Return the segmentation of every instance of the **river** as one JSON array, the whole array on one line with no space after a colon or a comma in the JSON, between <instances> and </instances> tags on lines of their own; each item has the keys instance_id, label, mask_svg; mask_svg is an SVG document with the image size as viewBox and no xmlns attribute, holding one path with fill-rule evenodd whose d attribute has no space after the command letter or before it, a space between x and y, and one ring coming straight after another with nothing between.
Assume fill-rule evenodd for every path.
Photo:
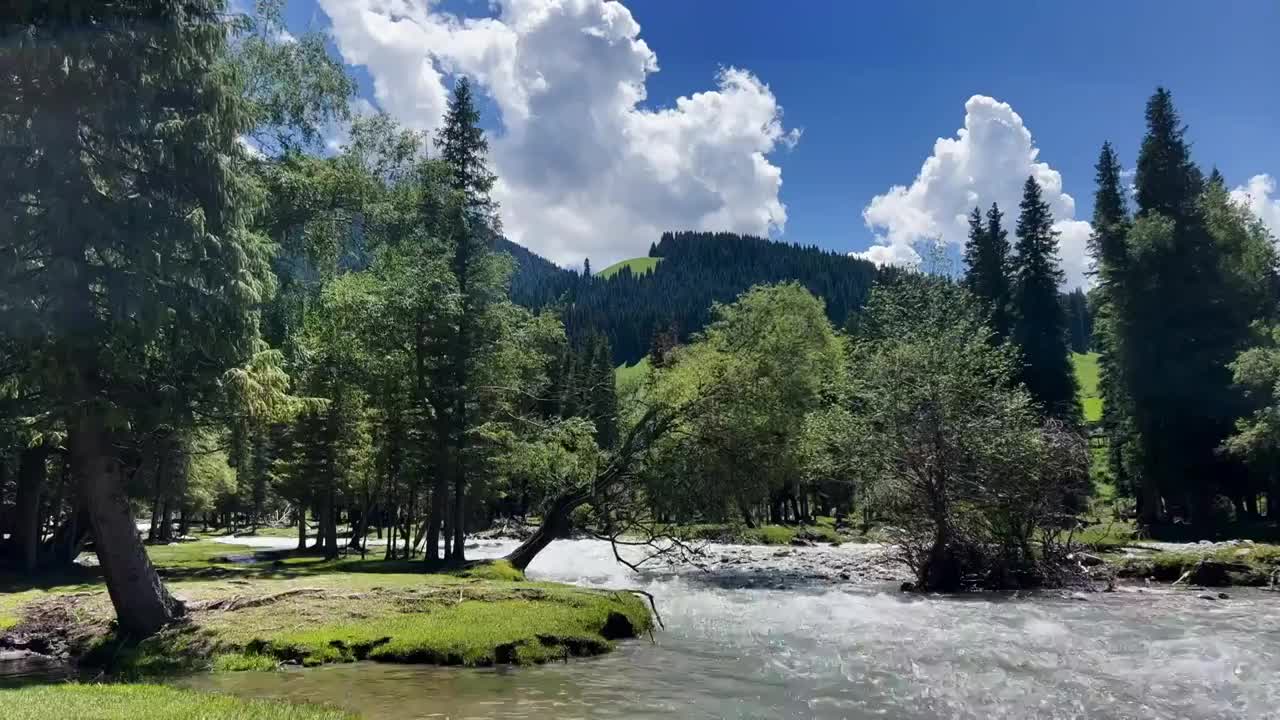
<instances>
[{"instance_id":1,"label":"river","mask_svg":"<svg viewBox=\"0 0 1280 720\"><path fill-rule=\"evenodd\" d=\"M194 686L239 694L328 702L378 718L1064 718L1276 718L1280 712L1280 595L1236 589L1227 600L1201 600L1195 592L1159 590L1091 594L1086 601L1059 596L946 598L903 595L887 582L833 584L794 576L776 590L774 567L758 572L744 566L636 576L617 564L604 542L560 540L530 566L530 577L605 587L639 587L654 593L667 628L650 640L629 641L609 656L539 667L474 670L365 663L286 672L207 675L186 681ZM824 561L859 557L858 545L836 550L801 549L773 561L784 565L805 552L825 552ZM501 555L510 545L490 542L471 552L477 557Z\"/></svg>"}]
</instances>

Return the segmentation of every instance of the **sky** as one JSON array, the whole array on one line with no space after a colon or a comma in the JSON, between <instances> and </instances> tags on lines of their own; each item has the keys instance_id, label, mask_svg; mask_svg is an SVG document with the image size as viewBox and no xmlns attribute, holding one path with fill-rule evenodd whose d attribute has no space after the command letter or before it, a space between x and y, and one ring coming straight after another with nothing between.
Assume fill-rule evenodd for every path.
<instances>
[{"instance_id":1,"label":"sky","mask_svg":"<svg viewBox=\"0 0 1280 720\"><path fill-rule=\"evenodd\" d=\"M505 232L514 240L568 267L589 258L595 267L642 254L664 229L727 230L858 254L878 262L915 263L921 242L961 243L968 210L998 202L1012 218L1027 175L1038 178L1057 220L1068 286L1085 284L1094 164L1103 140L1110 140L1130 168L1143 132L1143 103L1158 85L1172 89L1199 164L1220 169L1234 193L1280 235L1280 88L1274 76L1280 60L1280 3L1273 0L1159 0L1051 2L782 2L768 0L288 0L289 29L323 31L360 81L363 106L387 111L404 124L430 131L438 126L450 86L462 74L480 88Z\"/></svg>"}]
</instances>

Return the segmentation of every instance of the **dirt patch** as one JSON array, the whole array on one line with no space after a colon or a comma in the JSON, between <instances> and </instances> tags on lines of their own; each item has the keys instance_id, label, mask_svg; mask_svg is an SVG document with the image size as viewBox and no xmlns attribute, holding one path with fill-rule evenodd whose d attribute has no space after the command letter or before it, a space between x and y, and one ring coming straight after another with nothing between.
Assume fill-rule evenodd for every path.
<instances>
[{"instance_id":1,"label":"dirt patch","mask_svg":"<svg viewBox=\"0 0 1280 720\"><path fill-rule=\"evenodd\" d=\"M108 622L92 620L94 614L85 607L102 592L80 592L54 596L28 605L24 608L21 621L0 636L0 648L9 650L24 651L59 659L66 659L79 653L95 638L108 632Z\"/></svg>"}]
</instances>

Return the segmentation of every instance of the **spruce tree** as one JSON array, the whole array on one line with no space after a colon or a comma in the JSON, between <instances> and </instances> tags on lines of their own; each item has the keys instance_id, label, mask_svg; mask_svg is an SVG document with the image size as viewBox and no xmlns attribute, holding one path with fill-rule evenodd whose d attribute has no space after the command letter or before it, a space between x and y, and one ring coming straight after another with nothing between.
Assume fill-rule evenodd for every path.
<instances>
[{"instance_id":1,"label":"spruce tree","mask_svg":"<svg viewBox=\"0 0 1280 720\"><path fill-rule=\"evenodd\" d=\"M1122 309L1124 276L1129 264L1127 237L1130 221L1119 159L1110 143L1104 142L1096 165L1094 207L1089 245L1097 286L1094 292L1096 312L1092 344L1098 354L1099 390L1102 400L1101 428L1108 440L1107 451L1108 471L1120 492L1137 494L1139 488L1138 469L1132 461L1135 450L1131 403L1123 376L1119 353L1118 324L1125 317Z\"/></svg>"},{"instance_id":2,"label":"spruce tree","mask_svg":"<svg viewBox=\"0 0 1280 720\"><path fill-rule=\"evenodd\" d=\"M601 448L612 449L617 441L618 403L616 391L615 369L612 360L612 354L607 337L600 333L593 345L591 368L591 385L589 389L591 416L596 428L596 440Z\"/></svg>"},{"instance_id":3,"label":"spruce tree","mask_svg":"<svg viewBox=\"0 0 1280 720\"><path fill-rule=\"evenodd\" d=\"M1021 379L1044 413L1072 424L1079 424L1080 416L1076 384L1067 343L1066 320L1057 289L1065 278L1058 261L1058 234L1053 228L1053 220L1048 203L1043 199L1041 188L1032 176L1025 183L1016 230L1016 253L1013 260L1013 322L1012 337L1021 355Z\"/></svg>"},{"instance_id":4,"label":"spruce tree","mask_svg":"<svg viewBox=\"0 0 1280 720\"><path fill-rule=\"evenodd\" d=\"M1139 217L1158 213L1181 224L1197 214L1196 202L1203 185L1202 173L1192 160L1185 136L1186 130L1173 104L1171 94L1166 88L1158 88L1148 102L1146 108L1147 131L1140 148L1135 175L1136 197Z\"/></svg>"},{"instance_id":5,"label":"spruce tree","mask_svg":"<svg viewBox=\"0 0 1280 720\"><path fill-rule=\"evenodd\" d=\"M969 236L966 242L964 256L967 268L964 280L966 287L980 300L987 310L996 343L1002 343L1008 338L1011 327L1009 312L1010 294L1010 276L1009 245L1006 231L1002 227L1002 213L994 202L984 219L978 208L974 208L969 218Z\"/></svg>"},{"instance_id":6,"label":"spruce tree","mask_svg":"<svg viewBox=\"0 0 1280 720\"><path fill-rule=\"evenodd\" d=\"M463 561L466 518L466 489L468 482L468 438L476 420L472 415L476 389L471 386L474 367L484 348L492 343L496 325L484 320L491 307L506 296L506 272L495 266L494 240L498 232L496 205L489 195L496 178L487 165L487 144L468 79L460 77L450 99L444 122L434 142L449 170L456 208L446 216L445 229L452 242L450 265L460 301L456 318L445 342L446 368L438 379L438 392L446 396L437 403L437 442L441 443L427 535L427 559L436 559L438 534L445 514L444 499L450 480L452 484L451 530L452 536L450 559Z\"/></svg>"},{"instance_id":7,"label":"spruce tree","mask_svg":"<svg viewBox=\"0 0 1280 720\"><path fill-rule=\"evenodd\" d=\"M452 170L451 185L464 199L468 220L474 224L486 225L495 230L496 205L489 196L497 177L488 168L487 160L488 144L480 124L480 115L467 77L458 78L449 101L443 123L435 141L440 157Z\"/></svg>"},{"instance_id":8,"label":"spruce tree","mask_svg":"<svg viewBox=\"0 0 1280 720\"><path fill-rule=\"evenodd\" d=\"M1240 410L1240 397L1227 366L1249 337L1249 324L1256 315L1233 272L1231 239L1212 232L1205 211L1205 180L1190 156L1184 128L1168 91L1160 87L1148 102L1146 113L1147 128L1136 166L1136 219L1126 235L1127 255L1121 282L1110 283L1117 353L1137 435L1137 459L1141 466L1140 511L1144 524L1159 522L1165 508L1178 509L1183 517L1197 523L1208 519L1214 495L1227 489L1219 481L1241 475L1240 468L1219 451Z\"/></svg>"},{"instance_id":9,"label":"spruce tree","mask_svg":"<svg viewBox=\"0 0 1280 720\"><path fill-rule=\"evenodd\" d=\"M51 411L65 420L71 469L92 525L96 551L122 631L139 636L153 633L182 614L182 605L165 589L140 542L124 488L120 429L145 417L161 417L183 430L190 428L195 405L215 399L223 373L244 363L255 348L258 308L271 291L266 243L246 229L259 198L245 176L240 138L251 119L226 68L228 32L222 0L120 0L109 3L69 0L55 3L6 3L0 13L0 24L13 40L0 48L6 111L0 114L0 134L6 138L0 161L5 189L0 233L24 268L0 289L0 305L18 308Z\"/></svg>"}]
</instances>

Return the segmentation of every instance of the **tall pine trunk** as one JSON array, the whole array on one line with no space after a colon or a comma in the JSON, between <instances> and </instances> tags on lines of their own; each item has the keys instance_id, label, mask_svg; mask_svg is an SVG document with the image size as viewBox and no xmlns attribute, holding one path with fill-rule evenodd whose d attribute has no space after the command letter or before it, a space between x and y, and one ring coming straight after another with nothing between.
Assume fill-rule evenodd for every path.
<instances>
[{"instance_id":1,"label":"tall pine trunk","mask_svg":"<svg viewBox=\"0 0 1280 720\"><path fill-rule=\"evenodd\" d=\"M459 562L465 561L464 543L465 537L465 518L466 514L465 497L465 488L466 484L465 465L462 456L463 449L460 442L458 461L455 466L455 479L453 501L452 528L453 546L448 556L452 560Z\"/></svg>"},{"instance_id":2,"label":"tall pine trunk","mask_svg":"<svg viewBox=\"0 0 1280 720\"><path fill-rule=\"evenodd\" d=\"M307 530L306 521L306 505L303 500L299 500L297 504L297 512L296 510L297 520L298 540L297 551L306 551Z\"/></svg>"},{"instance_id":3,"label":"tall pine trunk","mask_svg":"<svg viewBox=\"0 0 1280 720\"><path fill-rule=\"evenodd\" d=\"M448 450L445 444L447 440L438 435L436 440L440 445L437 453L426 533L425 557L427 561L439 561L440 555L441 525L447 510L447 499L449 484L449 478L446 470L449 464L447 460Z\"/></svg>"},{"instance_id":4,"label":"tall pine trunk","mask_svg":"<svg viewBox=\"0 0 1280 720\"><path fill-rule=\"evenodd\" d=\"M44 445L24 449L20 454L11 541L16 549L20 568L29 574L37 568L41 521L40 512L41 493L46 480L46 463L48 451Z\"/></svg>"},{"instance_id":5,"label":"tall pine trunk","mask_svg":"<svg viewBox=\"0 0 1280 720\"><path fill-rule=\"evenodd\" d=\"M120 463L109 441L105 418L101 412L91 406L82 405L68 421L70 460L80 494L89 511L95 549L121 629L132 635L149 636L185 614L185 607L170 594L150 562L139 536L123 486Z\"/></svg>"}]
</instances>

